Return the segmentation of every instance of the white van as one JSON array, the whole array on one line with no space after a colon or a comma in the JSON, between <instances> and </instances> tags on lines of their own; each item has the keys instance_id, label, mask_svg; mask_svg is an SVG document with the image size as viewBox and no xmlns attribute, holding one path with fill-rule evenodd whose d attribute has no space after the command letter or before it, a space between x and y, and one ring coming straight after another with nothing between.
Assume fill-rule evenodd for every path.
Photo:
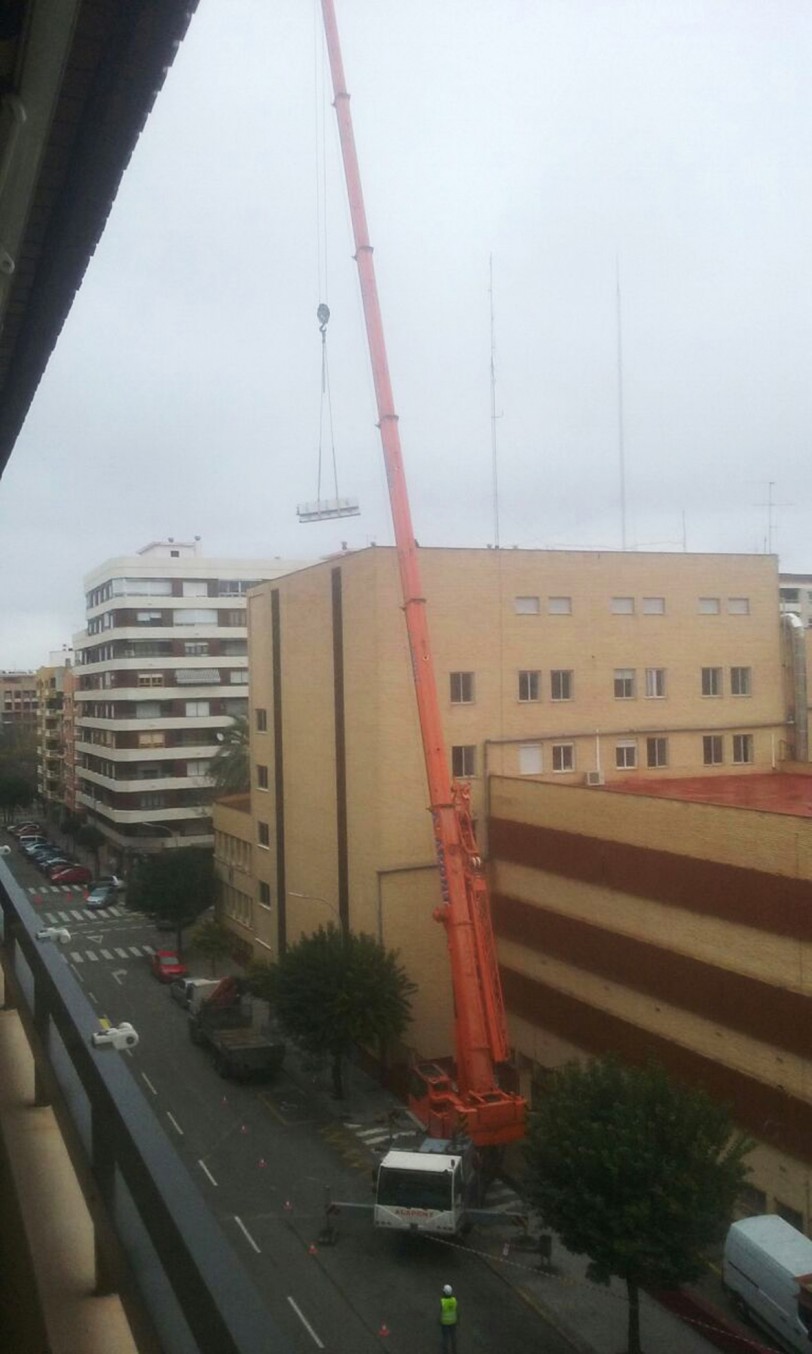
<instances>
[{"instance_id":1,"label":"white van","mask_svg":"<svg viewBox=\"0 0 812 1354\"><path fill-rule=\"evenodd\" d=\"M764 1215L741 1220L730 1227L725 1244L723 1264L723 1284L743 1313L770 1334L787 1350L812 1354L812 1241L777 1215Z\"/></svg>"}]
</instances>

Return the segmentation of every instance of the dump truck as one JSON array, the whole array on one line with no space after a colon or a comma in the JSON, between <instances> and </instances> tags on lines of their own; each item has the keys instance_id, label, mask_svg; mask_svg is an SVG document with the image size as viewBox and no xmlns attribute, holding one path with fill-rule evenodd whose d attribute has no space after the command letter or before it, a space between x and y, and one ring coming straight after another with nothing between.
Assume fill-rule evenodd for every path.
<instances>
[{"instance_id":1,"label":"dump truck","mask_svg":"<svg viewBox=\"0 0 812 1354\"><path fill-rule=\"evenodd\" d=\"M193 991L188 1011L189 1032L191 1041L210 1050L215 1068L222 1077L238 1080L266 1079L274 1076L281 1068L285 1054L285 1043L271 1031L256 1024L253 1003L245 980L231 976L220 980L212 990L201 986Z\"/></svg>"}]
</instances>

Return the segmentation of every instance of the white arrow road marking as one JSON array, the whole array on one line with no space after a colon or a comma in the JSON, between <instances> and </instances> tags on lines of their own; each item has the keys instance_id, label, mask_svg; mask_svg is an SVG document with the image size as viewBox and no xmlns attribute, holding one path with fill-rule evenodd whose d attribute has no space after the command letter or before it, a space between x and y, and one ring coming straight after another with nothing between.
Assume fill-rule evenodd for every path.
<instances>
[{"instance_id":1,"label":"white arrow road marking","mask_svg":"<svg viewBox=\"0 0 812 1354\"><path fill-rule=\"evenodd\" d=\"M104 939L104 933L95 934L87 933L85 937L88 941L94 944L101 945Z\"/></svg>"},{"instance_id":2,"label":"white arrow road marking","mask_svg":"<svg viewBox=\"0 0 812 1354\"><path fill-rule=\"evenodd\" d=\"M116 981L120 985L122 985L124 976L125 978L128 970L122 969L112 971L112 976Z\"/></svg>"}]
</instances>

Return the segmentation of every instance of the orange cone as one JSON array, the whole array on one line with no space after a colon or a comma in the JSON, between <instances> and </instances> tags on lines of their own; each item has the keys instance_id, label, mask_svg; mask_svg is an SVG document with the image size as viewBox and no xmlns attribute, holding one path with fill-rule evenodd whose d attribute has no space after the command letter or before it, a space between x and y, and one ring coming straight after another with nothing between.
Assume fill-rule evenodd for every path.
<instances>
[{"instance_id":1,"label":"orange cone","mask_svg":"<svg viewBox=\"0 0 812 1354\"><path fill-rule=\"evenodd\" d=\"M318 1249L314 1242L309 1244L308 1251L308 1255L314 1256L318 1254Z\"/></svg>"},{"instance_id":2,"label":"orange cone","mask_svg":"<svg viewBox=\"0 0 812 1354\"><path fill-rule=\"evenodd\" d=\"M378 1336L382 1338L388 1337L390 1335L390 1331L388 1327L384 1321L380 1327L378 1332Z\"/></svg>"}]
</instances>

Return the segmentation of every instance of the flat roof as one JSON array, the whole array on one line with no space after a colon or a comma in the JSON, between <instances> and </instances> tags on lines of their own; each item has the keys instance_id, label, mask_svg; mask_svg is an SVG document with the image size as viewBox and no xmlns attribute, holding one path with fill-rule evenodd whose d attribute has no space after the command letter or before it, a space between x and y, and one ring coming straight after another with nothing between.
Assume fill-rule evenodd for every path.
<instances>
[{"instance_id":1,"label":"flat roof","mask_svg":"<svg viewBox=\"0 0 812 1354\"><path fill-rule=\"evenodd\" d=\"M729 806L803 817L812 817L812 773L776 771L761 773L619 781L606 785L605 789L611 792Z\"/></svg>"}]
</instances>

